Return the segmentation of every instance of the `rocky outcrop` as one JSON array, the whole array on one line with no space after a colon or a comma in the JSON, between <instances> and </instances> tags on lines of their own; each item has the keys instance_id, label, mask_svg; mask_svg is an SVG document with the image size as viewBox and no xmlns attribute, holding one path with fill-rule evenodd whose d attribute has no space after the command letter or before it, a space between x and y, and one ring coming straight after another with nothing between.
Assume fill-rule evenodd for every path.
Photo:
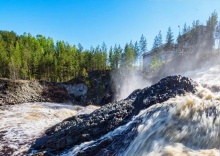
<instances>
[{"instance_id":1,"label":"rocky outcrop","mask_svg":"<svg viewBox=\"0 0 220 156\"><path fill-rule=\"evenodd\" d=\"M66 89L57 83L51 83L43 81L34 81L18 80L0 79L0 106L3 105L8 105L24 103L29 102L63 102L70 101L71 99Z\"/></svg>"},{"instance_id":2,"label":"rocky outcrop","mask_svg":"<svg viewBox=\"0 0 220 156\"><path fill-rule=\"evenodd\" d=\"M109 70L95 70L97 71L92 71L88 72L88 76L79 76L67 82L63 83L65 85L69 85L67 86L73 85L75 85L67 89L72 92L72 94L75 99L79 104L88 105L90 104L97 105L101 106L111 102L114 100L113 89L112 90L113 84L112 80L111 82L111 77L110 75L111 71ZM88 92L85 94L86 90Z\"/></svg>"},{"instance_id":3,"label":"rocky outcrop","mask_svg":"<svg viewBox=\"0 0 220 156\"><path fill-rule=\"evenodd\" d=\"M104 105L113 101L113 93L111 88L112 84L110 81L110 70L104 71L90 71L88 77L79 76L67 82L57 83L53 82L41 81L15 80L0 78L0 105L7 105L24 103L29 102L66 102L81 105L91 105L91 104L100 106Z\"/></svg>"},{"instance_id":4,"label":"rocky outcrop","mask_svg":"<svg viewBox=\"0 0 220 156\"><path fill-rule=\"evenodd\" d=\"M72 84L66 85L67 84L62 84L63 87L67 90L69 95L74 97L77 101L84 101L88 92L88 88L85 84L81 83L80 84L70 85Z\"/></svg>"},{"instance_id":5,"label":"rocky outcrop","mask_svg":"<svg viewBox=\"0 0 220 156\"><path fill-rule=\"evenodd\" d=\"M123 142L123 137L115 135L115 138L107 138L103 140L97 140L97 139L120 126L125 124L129 122L133 116L137 114L142 110L149 107L154 104L163 102L177 95L181 95L187 93L185 92L190 92L194 93L196 84L195 82L188 78L180 76L170 76L161 80L156 84L144 89L135 91L124 100L107 104L99 109L88 115L82 115L71 117L56 125L50 128L45 132L45 136L36 140L35 144L32 145L29 152L33 150L38 150L38 156L41 152L42 155L57 154L64 150L80 144L87 141L96 140L96 145L82 151L76 155L98 155L102 154L107 155L113 151L105 150L106 147L110 147L111 144L116 150L117 145L121 147L125 147L130 143ZM136 127L135 121L130 128L127 133L134 131L129 137L133 137L135 135Z\"/></svg>"}]
</instances>

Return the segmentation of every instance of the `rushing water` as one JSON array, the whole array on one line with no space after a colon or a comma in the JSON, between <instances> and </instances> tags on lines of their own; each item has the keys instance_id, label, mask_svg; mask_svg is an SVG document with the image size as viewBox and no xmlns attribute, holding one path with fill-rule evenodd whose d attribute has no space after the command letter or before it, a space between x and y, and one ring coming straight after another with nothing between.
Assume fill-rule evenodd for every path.
<instances>
[{"instance_id":1,"label":"rushing water","mask_svg":"<svg viewBox=\"0 0 220 156\"><path fill-rule=\"evenodd\" d=\"M182 75L187 76L201 84L197 89L198 91L195 95L189 94L171 99L163 103L161 108L150 116L143 115L143 120L138 129L139 134L131 143L129 147L122 155L130 156L135 155L139 156L144 155L155 156L153 155L170 156L177 155L198 156L207 155L211 156L213 155L220 156L220 115L219 117L220 109L220 94L219 90L220 86L220 67L218 64L217 66L207 67L194 71L188 72ZM157 107L155 105L147 110L145 110L146 112L151 111Z\"/></svg>"},{"instance_id":2,"label":"rushing water","mask_svg":"<svg viewBox=\"0 0 220 156\"><path fill-rule=\"evenodd\" d=\"M154 105L147 109L142 111L128 123L101 137L97 140L86 142L76 146L62 154L64 156L69 156L76 155L78 152L95 145L98 140L103 140L106 138L110 138L118 134L125 132L133 122L141 119L141 122L138 126L138 135L132 140L130 140L129 145L124 151L118 150L115 154L119 156L208 156L220 156L220 83L220 66L214 66L210 67L206 67L199 70L188 72L182 75L190 77L200 84L197 88L197 92L194 94L189 93L184 96L178 96L162 103ZM124 136L128 137L129 134Z\"/></svg>"},{"instance_id":3,"label":"rushing water","mask_svg":"<svg viewBox=\"0 0 220 156\"><path fill-rule=\"evenodd\" d=\"M5 156L10 155L10 156L15 155L24 155L27 151L34 140L42 135L46 129L50 127L68 117L81 114L90 113L99 107L89 106L85 107L68 105L51 103L25 103L17 105L0 107L0 154Z\"/></svg>"},{"instance_id":4,"label":"rushing water","mask_svg":"<svg viewBox=\"0 0 220 156\"><path fill-rule=\"evenodd\" d=\"M179 96L172 98L165 102L156 104L142 111L129 122L125 125L121 126L96 140L80 144L61 154L64 156L69 156L76 155L79 151L95 145L97 141L115 136L124 132L135 122L140 121L137 130L138 132L136 136L133 140L129 140L128 147L124 150L118 150L116 154L119 156L208 156L220 156L220 65L207 67L198 70L181 74L190 77L200 84L197 88L197 92L194 94L189 93L184 96ZM88 113L96 109L96 107L91 106L84 108L84 107L45 103L34 103L30 104L25 104L5 107L0 109L0 155L21 155L26 152L31 143L38 137L43 134L45 129L59 122L65 118L74 115L82 113Z\"/></svg>"},{"instance_id":5,"label":"rushing water","mask_svg":"<svg viewBox=\"0 0 220 156\"><path fill-rule=\"evenodd\" d=\"M161 104L157 104L162 107L158 110L156 105L145 110L145 114L150 111L157 109L151 116L149 116L142 114L143 121L138 128L138 135L130 144L127 150L119 155L131 156L136 155L140 156L147 155L152 156L156 155L161 156L172 156L176 155L193 156L201 156L205 155L214 156L212 155L219 156L220 154L220 91L220 67L218 64L217 66L207 67L194 71L183 74L184 75L190 77L201 84L197 89L198 90L196 94L190 94L180 97L173 98Z\"/></svg>"}]
</instances>

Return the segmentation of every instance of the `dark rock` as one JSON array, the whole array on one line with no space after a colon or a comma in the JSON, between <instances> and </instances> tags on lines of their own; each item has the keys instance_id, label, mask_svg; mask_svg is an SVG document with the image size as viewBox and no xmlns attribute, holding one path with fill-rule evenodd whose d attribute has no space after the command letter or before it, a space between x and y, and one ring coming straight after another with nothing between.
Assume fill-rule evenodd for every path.
<instances>
[{"instance_id":1,"label":"dark rock","mask_svg":"<svg viewBox=\"0 0 220 156\"><path fill-rule=\"evenodd\" d=\"M170 98L174 97L177 95L182 95L186 92L195 92L195 85L197 84L190 79L185 77L179 76L169 76L167 77L162 79L156 84L151 86L151 87L143 89L144 90L139 91L136 99L132 105L134 106L137 113L141 110L150 106L156 103L160 103L169 99Z\"/></svg>"},{"instance_id":2,"label":"dark rock","mask_svg":"<svg viewBox=\"0 0 220 156\"><path fill-rule=\"evenodd\" d=\"M79 104L84 105L88 105L92 104L95 105L102 106L108 103L113 102L114 98L113 90L112 88L113 86L110 78L111 76L110 75L111 71L109 70L94 70L89 72L88 71L88 76L79 76L67 82L63 83L65 85L74 85L85 84L88 88L88 90L86 96L75 96L74 94L74 97L78 103Z\"/></svg>"},{"instance_id":3,"label":"dark rock","mask_svg":"<svg viewBox=\"0 0 220 156\"><path fill-rule=\"evenodd\" d=\"M138 97L137 96L141 91L141 89L137 89L133 91L126 99L130 99Z\"/></svg>"},{"instance_id":4,"label":"dark rock","mask_svg":"<svg viewBox=\"0 0 220 156\"><path fill-rule=\"evenodd\" d=\"M72 148L74 145L78 145L86 141L96 140L97 139L120 126L125 124L129 122L133 116L137 114L142 110L149 107L154 104L163 102L177 95L185 94L185 92L190 92L194 93L196 91L195 87L197 84L190 79L185 77L179 76L170 76L163 79L156 84L144 89L135 91L124 100L116 102L110 103L104 106L88 115L84 115L72 117L67 119L60 123L50 128L46 132L46 136L39 138L31 148L30 150L39 150L39 152L47 150L52 153L56 154L66 149ZM123 133L122 136L116 136L112 139L108 138L97 142L96 146L92 146L90 149L84 150L78 153L78 155L101 155L105 153L104 149L108 148L107 153L112 153L114 156L114 148L119 146L126 148L129 144L126 140L122 139ZM127 134L131 133L132 134L126 137L132 137L136 134L137 128L137 124L141 121L137 121L133 126L131 125L125 133ZM38 141L43 140L45 141Z\"/></svg>"},{"instance_id":5,"label":"dark rock","mask_svg":"<svg viewBox=\"0 0 220 156\"><path fill-rule=\"evenodd\" d=\"M92 71L88 73L88 77L79 76L67 82L58 83L54 82L40 81L16 80L12 80L4 78L0 78L0 105L10 105L23 103L30 102L50 102L67 103L71 103L85 106L90 104L102 106L113 101L114 97L112 89L112 83L110 79L110 70L104 70L102 71ZM80 91L76 91L77 88Z\"/></svg>"},{"instance_id":6,"label":"dark rock","mask_svg":"<svg viewBox=\"0 0 220 156\"><path fill-rule=\"evenodd\" d=\"M102 106L106 104L111 103L114 99L113 94L107 94L109 93L105 94L100 102L100 104L98 105Z\"/></svg>"}]
</instances>

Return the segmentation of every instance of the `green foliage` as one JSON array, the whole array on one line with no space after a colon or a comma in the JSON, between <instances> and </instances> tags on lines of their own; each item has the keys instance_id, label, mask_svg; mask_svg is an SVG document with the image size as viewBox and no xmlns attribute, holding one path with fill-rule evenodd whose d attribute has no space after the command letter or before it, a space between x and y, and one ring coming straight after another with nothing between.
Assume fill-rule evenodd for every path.
<instances>
[{"instance_id":1,"label":"green foliage","mask_svg":"<svg viewBox=\"0 0 220 156\"><path fill-rule=\"evenodd\" d=\"M173 31L172 33L171 27L169 27L167 32L166 39L165 48L164 46L165 50L169 50L167 51L172 50L173 50L174 46Z\"/></svg>"},{"instance_id":2,"label":"green foliage","mask_svg":"<svg viewBox=\"0 0 220 156\"><path fill-rule=\"evenodd\" d=\"M110 47L109 54L109 64L112 69L114 69L115 68L114 63L114 58L113 51L112 47Z\"/></svg>"},{"instance_id":3,"label":"green foliage","mask_svg":"<svg viewBox=\"0 0 220 156\"><path fill-rule=\"evenodd\" d=\"M126 44L124 51L123 55L122 53L121 67L126 68L132 68L134 64L135 60L135 52L133 47L132 44Z\"/></svg>"},{"instance_id":4,"label":"green foliage","mask_svg":"<svg viewBox=\"0 0 220 156\"><path fill-rule=\"evenodd\" d=\"M109 54L109 62L111 69L118 69L121 63L122 59L122 50L119 44L118 46L116 45L115 44L114 48L110 47Z\"/></svg>"},{"instance_id":5,"label":"green foliage","mask_svg":"<svg viewBox=\"0 0 220 156\"><path fill-rule=\"evenodd\" d=\"M189 52L202 52L200 51L208 52L212 52L214 48L216 40L215 35L216 32L218 14L214 11L209 18L206 25L201 25L199 21L193 21L192 26L191 28L186 26L186 23L184 26L183 30L183 34L178 36L177 40L178 44L178 48L180 51Z\"/></svg>"},{"instance_id":6,"label":"green foliage","mask_svg":"<svg viewBox=\"0 0 220 156\"><path fill-rule=\"evenodd\" d=\"M142 35L139 42L139 46L138 55L139 57L143 55L143 54L147 52L147 43L146 39L143 35L142 33Z\"/></svg>"},{"instance_id":7,"label":"green foliage","mask_svg":"<svg viewBox=\"0 0 220 156\"><path fill-rule=\"evenodd\" d=\"M143 54L147 52L147 41L145 37L144 38L143 33L140 39L139 44L139 46L136 42L135 44L135 48L136 58L138 66L140 66L141 69L142 67L142 58Z\"/></svg>"},{"instance_id":8,"label":"green foliage","mask_svg":"<svg viewBox=\"0 0 220 156\"><path fill-rule=\"evenodd\" d=\"M162 35L160 30L159 33L156 37L155 37L152 49L153 52L158 52L163 49L162 44Z\"/></svg>"},{"instance_id":9,"label":"green foliage","mask_svg":"<svg viewBox=\"0 0 220 156\"><path fill-rule=\"evenodd\" d=\"M88 72L92 70L106 70L108 67L107 61L108 61L107 47L104 42L101 47L101 49L98 45L95 49L93 48L89 51L87 50L83 51L83 48L80 43L77 50L76 46L68 44L63 41L58 41L54 43L53 39L45 37L39 34L35 37L30 34L24 33L23 35L19 36L12 32L4 31L0 31L0 76L9 78L18 79L39 79L51 81L66 81L75 77L81 74L86 77Z\"/></svg>"},{"instance_id":10,"label":"green foliage","mask_svg":"<svg viewBox=\"0 0 220 156\"><path fill-rule=\"evenodd\" d=\"M20 48L18 42L16 42L16 45L14 50L13 48L15 47L12 47L10 48L11 52L10 60L9 65L10 77L13 79L18 79L19 77L21 65L21 55Z\"/></svg>"},{"instance_id":11,"label":"green foliage","mask_svg":"<svg viewBox=\"0 0 220 156\"><path fill-rule=\"evenodd\" d=\"M88 72L96 70L100 71L123 68L138 68L142 66L142 55L147 52L147 39L142 35L139 42L126 44L124 50L120 45L116 45L108 50L106 44L103 42L101 46L92 47L88 50L83 48L81 44L77 46L61 41L54 42L52 38L46 37L39 34L36 37L26 33L19 35L12 31L0 31L0 77L3 77L17 79L38 79L52 81L67 81L81 75L88 78ZM188 48L194 47L197 48L202 45L205 48L202 50L212 50L215 43L218 43L218 49L220 49L220 24L217 25L218 21L217 20L218 16L216 12L213 12L209 18L206 26L200 25L198 20L193 22L192 27L190 27L185 24L182 32L178 38L178 45L174 44L173 34L170 27L167 32L166 42L163 46L161 30L156 37L155 36L152 52L156 52L152 60L151 67L153 70L157 70L161 66L161 62L157 57L156 53L164 49L171 50L175 47L177 47L186 51L193 50Z\"/></svg>"},{"instance_id":12,"label":"green foliage","mask_svg":"<svg viewBox=\"0 0 220 156\"><path fill-rule=\"evenodd\" d=\"M88 76L88 74L85 68L83 68L81 74L83 77L87 78Z\"/></svg>"},{"instance_id":13,"label":"green foliage","mask_svg":"<svg viewBox=\"0 0 220 156\"><path fill-rule=\"evenodd\" d=\"M9 69L8 65L9 59L8 54L5 47L5 42L4 44L1 34L0 37L0 61L1 59L0 66L0 76L3 77L8 77Z\"/></svg>"},{"instance_id":14,"label":"green foliage","mask_svg":"<svg viewBox=\"0 0 220 156\"><path fill-rule=\"evenodd\" d=\"M213 49L213 47L215 43L214 32L217 25L217 23L218 15L216 11L214 11L209 18L207 22L207 33L206 38L207 42L206 46L207 48L205 49L212 51Z\"/></svg>"},{"instance_id":15,"label":"green foliage","mask_svg":"<svg viewBox=\"0 0 220 156\"><path fill-rule=\"evenodd\" d=\"M159 59L156 53L153 55L153 56L151 64L151 67L150 67L152 71L157 72L162 65L162 63Z\"/></svg>"}]
</instances>

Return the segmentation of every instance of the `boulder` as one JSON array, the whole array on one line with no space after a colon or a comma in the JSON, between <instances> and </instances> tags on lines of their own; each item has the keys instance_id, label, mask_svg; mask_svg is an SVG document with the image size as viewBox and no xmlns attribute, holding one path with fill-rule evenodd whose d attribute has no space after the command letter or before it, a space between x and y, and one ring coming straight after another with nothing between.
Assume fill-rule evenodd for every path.
<instances>
[{"instance_id":1,"label":"boulder","mask_svg":"<svg viewBox=\"0 0 220 156\"><path fill-rule=\"evenodd\" d=\"M165 78L164 78L154 85L150 87L145 88L141 90L136 90L130 95L126 99L108 104L93 112L91 114L75 116L71 117L52 127L47 130L42 138L37 139L30 149L29 152L33 150L37 150L40 152L45 151L49 153L58 154L64 150L88 141L95 140L97 141L96 146L93 146L86 150L79 152L78 155L102 155L102 153L114 153L111 149L106 151L105 148L112 145L113 149L118 146L125 148L128 144L124 139L123 141L123 136L117 135L113 139L107 138L103 140L99 140L100 136L102 136L122 125L124 125L127 123L136 115L142 110L147 108L157 103L161 103L177 95L183 95L187 92L195 93L197 84L190 79L182 76L170 76ZM133 133L128 137L132 137L136 134L137 126L140 121L135 122L128 129L126 133Z\"/></svg>"},{"instance_id":2,"label":"boulder","mask_svg":"<svg viewBox=\"0 0 220 156\"><path fill-rule=\"evenodd\" d=\"M73 96L77 101L83 101L83 97L86 97L88 89L88 88L85 84L82 83L73 85L68 84L70 85L64 84L61 85L67 90L69 95Z\"/></svg>"}]
</instances>

